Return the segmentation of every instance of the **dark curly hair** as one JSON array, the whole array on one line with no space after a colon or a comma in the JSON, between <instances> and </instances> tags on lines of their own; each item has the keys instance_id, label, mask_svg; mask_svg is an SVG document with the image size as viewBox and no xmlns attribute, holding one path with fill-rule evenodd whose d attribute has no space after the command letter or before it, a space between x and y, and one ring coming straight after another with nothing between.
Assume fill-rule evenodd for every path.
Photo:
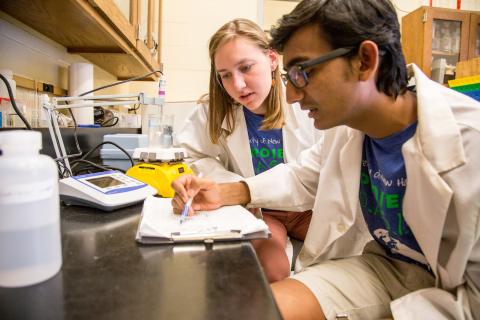
<instances>
[{"instance_id":1,"label":"dark curly hair","mask_svg":"<svg viewBox=\"0 0 480 320\"><path fill-rule=\"evenodd\" d=\"M377 89L394 98L405 92L408 80L405 59L402 52L398 19L394 8L389 0L302 0L291 13L284 15L272 29L271 34L272 38L271 43L272 48L282 52L285 45L295 31L306 25L312 24L318 26L322 33L333 48L357 46L363 41L370 40L377 44L381 53L381 57L376 85Z\"/></svg>"}]
</instances>

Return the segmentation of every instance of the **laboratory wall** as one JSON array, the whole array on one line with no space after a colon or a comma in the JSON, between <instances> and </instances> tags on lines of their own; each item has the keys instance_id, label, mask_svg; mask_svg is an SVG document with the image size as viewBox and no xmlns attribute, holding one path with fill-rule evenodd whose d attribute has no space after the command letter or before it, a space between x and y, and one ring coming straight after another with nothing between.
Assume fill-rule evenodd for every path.
<instances>
[{"instance_id":1,"label":"laboratory wall","mask_svg":"<svg viewBox=\"0 0 480 320\"><path fill-rule=\"evenodd\" d=\"M78 55L68 53L66 48L44 36L21 22L0 11L0 69L12 70L15 75L41 82L50 84L63 89L68 89L68 67L75 62L89 62ZM16 96L17 104L33 127L46 126L41 108L39 95L33 90L17 87ZM94 88L116 81L116 77L94 65ZM109 94L124 92L128 86L121 86L107 89L102 93ZM23 123L16 116L12 125L23 127Z\"/></svg>"},{"instance_id":2,"label":"laboratory wall","mask_svg":"<svg viewBox=\"0 0 480 320\"><path fill-rule=\"evenodd\" d=\"M238 17L247 18L258 22L257 14L258 10L258 0L245 0L241 1L233 0L205 0L201 1L189 0L182 0L170 1L163 1L162 28L162 57L167 78L167 101L196 101L200 95L207 92L210 66L208 55L208 40L215 31L228 20Z\"/></svg>"},{"instance_id":3,"label":"laboratory wall","mask_svg":"<svg viewBox=\"0 0 480 320\"><path fill-rule=\"evenodd\" d=\"M269 30L271 26L275 24L278 19L284 14L292 11L298 2L294 1L265 0L264 15L264 29ZM391 0L395 7L400 21L403 16L421 6L426 6L430 5L430 0ZM480 11L480 0L461 0L461 9L464 10ZM457 0L432 0L432 6L455 9L457 8Z\"/></svg>"},{"instance_id":4,"label":"laboratory wall","mask_svg":"<svg viewBox=\"0 0 480 320\"><path fill-rule=\"evenodd\" d=\"M430 0L392 0L397 12L401 23L401 17L409 13L414 10L420 6L427 6L430 4ZM461 0L460 4L462 10L480 11L480 0ZM432 0L432 6L446 8L457 9L457 0Z\"/></svg>"},{"instance_id":5,"label":"laboratory wall","mask_svg":"<svg viewBox=\"0 0 480 320\"><path fill-rule=\"evenodd\" d=\"M200 1L192 0L178 0L174 1L164 0L161 21L162 28L161 41L161 54L164 65L164 71L167 79L166 94L167 103L165 113L175 114L174 130L180 130L185 119L194 107L196 101L203 94L208 92L208 83L210 68L210 63L208 55L208 40L215 31L227 21L237 17L247 18L254 21L259 22L259 14L261 10L259 4L263 6L263 0L204 0Z\"/></svg>"},{"instance_id":6,"label":"laboratory wall","mask_svg":"<svg viewBox=\"0 0 480 320\"><path fill-rule=\"evenodd\" d=\"M71 63L78 62L89 62L78 55L68 53L66 48L53 41L6 14L0 11L0 69L10 69L17 75L58 86L65 89L68 89L68 68ZM107 72L98 67L94 66L95 83L95 87L97 87L116 80L116 78Z\"/></svg>"},{"instance_id":7,"label":"laboratory wall","mask_svg":"<svg viewBox=\"0 0 480 320\"><path fill-rule=\"evenodd\" d=\"M284 14L290 12L298 2L293 1L263 0L162 0L163 11L159 22L162 26L161 43L161 54L167 81L166 97L168 113L175 114L176 131L180 128L181 124L201 94L207 93L210 63L208 56L208 39L225 22L236 17L244 17L257 22L267 31ZM11 69L17 75L58 86L64 89L68 89L68 66L74 62L86 62L84 58L67 52L66 48L45 37L32 29L0 11L0 69ZM125 85L106 90L105 93L144 92L156 94L157 86L156 82L138 82L133 84ZM430 0L393 0L400 18L420 6L429 4ZM95 87L116 81L115 77L99 67L94 67ZM480 0L461 0L461 9L480 11ZM458 0L433 0L432 4L437 7L456 8ZM116 0L117 5L128 1Z\"/></svg>"}]
</instances>

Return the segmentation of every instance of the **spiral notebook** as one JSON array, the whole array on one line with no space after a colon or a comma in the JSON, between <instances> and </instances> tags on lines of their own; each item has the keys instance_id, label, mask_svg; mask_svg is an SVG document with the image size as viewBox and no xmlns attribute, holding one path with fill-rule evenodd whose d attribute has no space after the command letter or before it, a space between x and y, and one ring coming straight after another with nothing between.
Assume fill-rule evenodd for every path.
<instances>
[{"instance_id":1,"label":"spiral notebook","mask_svg":"<svg viewBox=\"0 0 480 320\"><path fill-rule=\"evenodd\" d=\"M267 238L271 235L268 227L263 220L257 218L249 211L241 206L227 206L214 210L197 212L194 216L190 217L182 223L180 223L180 215L174 214L170 198L159 198L151 196L145 199L141 218L136 235L136 240L141 243L148 244L163 244L183 242L235 241L262 238Z\"/></svg>"}]
</instances>

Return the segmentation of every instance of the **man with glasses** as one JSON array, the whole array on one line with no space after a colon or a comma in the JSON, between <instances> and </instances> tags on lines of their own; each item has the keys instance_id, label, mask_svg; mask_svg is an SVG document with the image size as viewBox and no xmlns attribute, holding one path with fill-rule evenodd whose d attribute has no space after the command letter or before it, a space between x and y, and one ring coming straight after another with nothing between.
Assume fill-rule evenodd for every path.
<instances>
[{"instance_id":1,"label":"man with glasses","mask_svg":"<svg viewBox=\"0 0 480 320\"><path fill-rule=\"evenodd\" d=\"M313 205L312 220L296 265L297 273L290 278L272 284L272 290L283 317L289 319L480 319L480 103L430 80L414 65L406 66L401 48L398 20L393 5L387 0L304 0L272 30L272 47L283 54L287 99L290 103L299 102L313 120L316 128L326 130L323 146L316 145L302 153L295 164L280 165L265 173L235 184L216 184L209 180L185 176L173 183L177 193L173 201L174 208L180 211L188 195L195 195L193 209L198 210L239 203L254 206L290 206L294 209L304 210Z\"/></svg>"}]
</instances>

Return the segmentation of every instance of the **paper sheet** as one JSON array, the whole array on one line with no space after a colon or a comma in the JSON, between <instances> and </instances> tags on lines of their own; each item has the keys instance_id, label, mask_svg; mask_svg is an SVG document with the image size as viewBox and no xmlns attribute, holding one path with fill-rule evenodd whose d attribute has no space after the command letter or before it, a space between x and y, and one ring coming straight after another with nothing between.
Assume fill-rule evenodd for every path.
<instances>
[{"instance_id":1,"label":"paper sheet","mask_svg":"<svg viewBox=\"0 0 480 320\"><path fill-rule=\"evenodd\" d=\"M257 232L264 232L268 235L268 228L264 221L253 216L248 210L241 206L228 206L220 208L216 210L199 212L193 216L188 218L184 223L180 224L180 215L173 214L173 209L171 205L171 199L165 198L148 197L144 203L142 215L137 234L137 239L143 237L151 237L170 238L172 233L189 234L199 234L228 232L234 230L239 230L242 236Z\"/></svg>"}]
</instances>

